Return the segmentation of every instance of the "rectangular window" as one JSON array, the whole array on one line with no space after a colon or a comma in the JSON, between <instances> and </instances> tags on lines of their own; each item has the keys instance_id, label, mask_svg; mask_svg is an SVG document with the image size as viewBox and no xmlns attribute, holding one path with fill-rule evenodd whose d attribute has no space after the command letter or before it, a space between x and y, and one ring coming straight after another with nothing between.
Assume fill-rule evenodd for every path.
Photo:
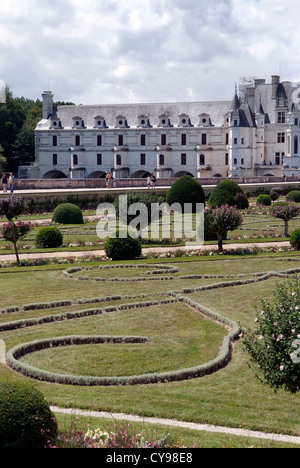
<instances>
[{"instance_id":1,"label":"rectangular window","mask_svg":"<svg viewBox=\"0 0 300 468\"><path fill-rule=\"evenodd\" d=\"M102 165L102 154L97 154L97 165Z\"/></svg>"},{"instance_id":2,"label":"rectangular window","mask_svg":"<svg viewBox=\"0 0 300 468\"><path fill-rule=\"evenodd\" d=\"M53 165L57 165L58 163L57 154L53 154Z\"/></svg>"},{"instance_id":3,"label":"rectangular window","mask_svg":"<svg viewBox=\"0 0 300 468\"><path fill-rule=\"evenodd\" d=\"M140 163L142 166L146 165L146 154L141 154L140 157Z\"/></svg>"},{"instance_id":4,"label":"rectangular window","mask_svg":"<svg viewBox=\"0 0 300 468\"><path fill-rule=\"evenodd\" d=\"M57 145L57 137L55 134L53 137L53 141L52 145L56 147Z\"/></svg>"},{"instance_id":5,"label":"rectangular window","mask_svg":"<svg viewBox=\"0 0 300 468\"><path fill-rule=\"evenodd\" d=\"M224 144L228 145L229 143L229 135L230 134L226 133L226 143Z\"/></svg>"},{"instance_id":6,"label":"rectangular window","mask_svg":"<svg viewBox=\"0 0 300 468\"><path fill-rule=\"evenodd\" d=\"M285 112L278 112L278 123L286 123L286 116Z\"/></svg>"},{"instance_id":7,"label":"rectangular window","mask_svg":"<svg viewBox=\"0 0 300 468\"><path fill-rule=\"evenodd\" d=\"M161 136L161 144L162 146L166 146L166 136L167 135L163 134Z\"/></svg>"},{"instance_id":8,"label":"rectangular window","mask_svg":"<svg viewBox=\"0 0 300 468\"><path fill-rule=\"evenodd\" d=\"M181 154L181 165L184 166L187 164L187 159L186 154Z\"/></svg>"},{"instance_id":9,"label":"rectangular window","mask_svg":"<svg viewBox=\"0 0 300 468\"><path fill-rule=\"evenodd\" d=\"M276 153L275 158L275 165L279 166L281 163L280 153L278 153L280 152Z\"/></svg>"},{"instance_id":10,"label":"rectangular window","mask_svg":"<svg viewBox=\"0 0 300 468\"><path fill-rule=\"evenodd\" d=\"M123 146L124 142L123 135L119 135L118 138L118 144L119 146Z\"/></svg>"},{"instance_id":11,"label":"rectangular window","mask_svg":"<svg viewBox=\"0 0 300 468\"><path fill-rule=\"evenodd\" d=\"M141 146L145 146L146 144L146 135L142 134L141 136L140 143Z\"/></svg>"},{"instance_id":12,"label":"rectangular window","mask_svg":"<svg viewBox=\"0 0 300 468\"><path fill-rule=\"evenodd\" d=\"M187 136L186 134L182 134L181 137L181 145L184 146L187 144Z\"/></svg>"},{"instance_id":13,"label":"rectangular window","mask_svg":"<svg viewBox=\"0 0 300 468\"><path fill-rule=\"evenodd\" d=\"M207 143L207 135L206 134L202 134L201 139L201 141L202 145L206 145Z\"/></svg>"},{"instance_id":14,"label":"rectangular window","mask_svg":"<svg viewBox=\"0 0 300 468\"><path fill-rule=\"evenodd\" d=\"M241 138L241 144L244 145L244 138Z\"/></svg>"},{"instance_id":15,"label":"rectangular window","mask_svg":"<svg viewBox=\"0 0 300 468\"><path fill-rule=\"evenodd\" d=\"M237 165L237 158L234 158L234 165Z\"/></svg>"},{"instance_id":16,"label":"rectangular window","mask_svg":"<svg viewBox=\"0 0 300 468\"><path fill-rule=\"evenodd\" d=\"M244 165L244 158L242 158L241 161L241 165Z\"/></svg>"},{"instance_id":17,"label":"rectangular window","mask_svg":"<svg viewBox=\"0 0 300 468\"><path fill-rule=\"evenodd\" d=\"M236 145L238 142L237 138L234 138L234 144Z\"/></svg>"},{"instance_id":18,"label":"rectangular window","mask_svg":"<svg viewBox=\"0 0 300 468\"><path fill-rule=\"evenodd\" d=\"M97 146L102 146L102 135L97 135Z\"/></svg>"},{"instance_id":19,"label":"rectangular window","mask_svg":"<svg viewBox=\"0 0 300 468\"><path fill-rule=\"evenodd\" d=\"M225 164L226 166L229 165L229 155L227 152L225 155Z\"/></svg>"},{"instance_id":20,"label":"rectangular window","mask_svg":"<svg viewBox=\"0 0 300 468\"><path fill-rule=\"evenodd\" d=\"M285 133L278 133L277 138L277 142L280 143L284 143L285 141Z\"/></svg>"},{"instance_id":21,"label":"rectangular window","mask_svg":"<svg viewBox=\"0 0 300 468\"><path fill-rule=\"evenodd\" d=\"M75 146L80 146L80 137L81 136L77 135L75 137Z\"/></svg>"}]
</instances>

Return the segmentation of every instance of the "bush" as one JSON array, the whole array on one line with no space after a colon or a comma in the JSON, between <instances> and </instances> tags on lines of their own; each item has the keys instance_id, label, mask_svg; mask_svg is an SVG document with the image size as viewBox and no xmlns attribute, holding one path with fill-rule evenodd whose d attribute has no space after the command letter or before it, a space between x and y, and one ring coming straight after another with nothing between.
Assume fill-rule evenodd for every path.
<instances>
[{"instance_id":1,"label":"bush","mask_svg":"<svg viewBox=\"0 0 300 468\"><path fill-rule=\"evenodd\" d=\"M209 197L208 204L211 208L215 208L219 207L223 205L236 206L236 202L235 198L237 194L244 194L243 190L235 181L227 180L222 182L218 185L214 189ZM240 197L241 206L238 208L245 209L249 207L249 203L247 197Z\"/></svg>"},{"instance_id":2,"label":"bush","mask_svg":"<svg viewBox=\"0 0 300 468\"><path fill-rule=\"evenodd\" d=\"M273 201L277 201L279 197L278 193L276 191L272 190L270 193L271 200Z\"/></svg>"},{"instance_id":3,"label":"bush","mask_svg":"<svg viewBox=\"0 0 300 468\"><path fill-rule=\"evenodd\" d=\"M44 248L56 248L61 246L63 242L63 236L61 232L58 228L53 226L54 227L45 227L41 228L36 236L35 242L37 247Z\"/></svg>"},{"instance_id":4,"label":"bush","mask_svg":"<svg viewBox=\"0 0 300 468\"><path fill-rule=\"evenodd\" d=\"M299 307L300 293L300 281L297 279L288 283L277 284L277 288L275 292L273 301L263 300L261 313L256 318L257 330L246 332L244 338L245 349L250 355L252 365L256 375L276 391L282 388L286 391L296 393L300 391L300 321Z\"/></svg>"},{"instance_id":5,"label":"bush","mask_svg":"<svg viewBox=\"0 0 300 468\"><path fill-rule=\"evenodd\" d=\"M82 224L84 223L81 209L76 205L69 203L65 203L58 205L55 209L53 213L52 221L56 223L65 224Z\"/></svg>"},{"instance_id":6,"label":"bush","mask_svg":"<svg viewBox=\"0 0 300 468\"><path fill-rule=\"evenodd\" d=\"M287 194L286 199L287 201L291 201L296 203L300 203L300 190L293 190Z\"/></svg>"},{"instance_id":7,"label":"bush","mask_svg":"<svg viewBox=\"0 0 300 468\"><path fill-rule=\"evenodd\" d=\"M299 251L300 249L300 229L296 229L291 235L290 238L290 242L291 246L295 248Z\"/></svg>"},{"instance_id":8,"label":"bush","mask_svg":"<svg viewBox=\"0 0 300 468\"><path fill-rule=\"evenodd\" d=\"M41 393L32 386L24 383L0 383L0 448L44 448L49 447L49 443L55 443L57 435L57 426L52 413L48 404Z\"/></svg>"},{"instance_id":9,"label":"bush","mask_svg":"<svg viewBox=\"0 0 300 468\"><path fill-rule=\"evenodd\" d=\"M258 196L256 200L257 205L264 206L271 206L272 202L272 200L270 196L266 194L262 194Z\"/></svg>"},{"instance_id":10,"label":"bush","mask_svg":"<svg viewBox=\"0 0 300 468\"><path fill-rule=\"evenodd\" d=\"M140 257L142 251L140 239L135 239L131 237L127 234L127 237L124 238L120 237L120 233L118 230L116 233L116 238L108 238L105 244L104 249L107 256L113 260L132 260L136 258Z\"/></svg>"},{"instance_id":11,"label":"bush","mask_svg":"<svg viewBox=\"0 0 300 468\"><path fill-rule=\"evenodd\" d=\"M168 191L167 193L166 200L167 204L171 205L175 203L179 203L183 209L185 204L192 204L192 211L194 214L197 210L197 204L205 204L205 194L201 184L192 177L187 175L185 175L176 181Z\"/></svg>"}]
</instances>

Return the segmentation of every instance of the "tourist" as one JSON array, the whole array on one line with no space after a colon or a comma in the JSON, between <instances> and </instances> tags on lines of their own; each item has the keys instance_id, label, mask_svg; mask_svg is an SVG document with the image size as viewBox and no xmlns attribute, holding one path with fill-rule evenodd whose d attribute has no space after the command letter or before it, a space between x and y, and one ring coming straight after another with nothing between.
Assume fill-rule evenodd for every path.
<instances>
[{"instance_id":1,"label":"tourist","mask_svg":"<svg viewBox=\"0 0 300 468\"><path fill-rule=\"evenodd\" d=\"M7 173L3 173L2 179L1 180L3 187L3 193L6 193L7 191L8 180L6 174Z\"/></svg>"},{"instance_id":2,"label":"tourist","mask_svg":"<svg viewBox=\"0 0 300 468\"><path fill-rule=\"evenodd\" d=\"M154 174L152 172L151 177L151 183L154 188L155 188L156 178Z\"/></svg>"},{"instance_id":3,"label":"tourist","mask_svg":"<svg viewBox=\"0 0 300 468\"><path fill-rule=\"evenodd\" d=\"M151 177L150 174L147 178L147 185L148 189L150 189L151 183Z\"/></svg>"},{"instance_id":4,"label":"tourist","mask_svg":"<svg viewBox=\"0 0 300 468\"><path fill-rule=\"evenodd\" d=\"M9 180L8 178L9 190L12 192L10 193L14 193L14 186L15 178L13 174L14 173L10 173Z\"/></svg>"}]
</instances>

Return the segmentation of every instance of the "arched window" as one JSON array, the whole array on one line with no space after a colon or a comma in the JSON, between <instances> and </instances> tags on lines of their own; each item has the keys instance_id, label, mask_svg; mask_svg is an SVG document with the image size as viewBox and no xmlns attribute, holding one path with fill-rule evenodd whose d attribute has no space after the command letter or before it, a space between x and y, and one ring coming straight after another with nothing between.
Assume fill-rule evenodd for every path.
<instances>
[{"instance_id":1,"label":"arched window","mask_svg":"<svg viewBox=\"0 0 300 468\"><path fill-rule=\"evenodd\" d=\"M295 136L294 141L294 154L298 154L298 136Z\"/></svg>"},{"instance_id":2,"label":"arched window","mask_svg":"<svg viewBox=\"0 0 300 468\"><path fill-rule=\"evenodd\" d=\"M160 166L164 166L165 160L164 156L162 153L159 157L159 164Z\"/></svg>"},{"instance_id":3,"label":"arched window","mask_svg":"<svg viewBox=\"0 0 300 468\"><path fill-rule=\"evenodd\" d=\"M121 154L120 156L119 153L116 157L116 164L117 166L121 166L122 162Z\"/></svg>"},{"instance_id":4,"label":"arched window","mask_svg":"<svg viewBox=\"0 0 300 468\"><path fill-rule=\"evenodd\" d=\"M79 165L78 164L78 156L77 155L73 155L73 166Z\"/></svg>"},{"instance_id":5,"label":"arched window","mask_svg":"<svg viewBox=\"0 0 300 468\"><path fill-rule=\"evenodd\" d=\"M199 165L204 166L205 164L205 157L202 153L199 158Z\"/></svg>"}]
</instances>

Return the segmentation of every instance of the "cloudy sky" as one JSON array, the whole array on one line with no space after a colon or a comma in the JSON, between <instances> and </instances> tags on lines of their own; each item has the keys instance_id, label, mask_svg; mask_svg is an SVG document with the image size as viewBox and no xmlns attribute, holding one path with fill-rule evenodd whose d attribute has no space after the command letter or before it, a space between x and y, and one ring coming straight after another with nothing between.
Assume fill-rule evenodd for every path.
<instances>
[{"instance_id":1,"label":"cloudy sky","mask_svg":"<svg viewBox=\"0 0 300 468\"><path fill-rule=\"evenodd\" d=\"M72 101L81 104L225 100L232 100L235 84L241 76L271 79L271 75L280 74L283 80L300 81L300 49L299 6L296 0L53 0L0 0L0 78L8 85L15 96L22 96L33 99L40 98L43 90L52 90L56 100Z\"/></svg>"}]
</instances>

